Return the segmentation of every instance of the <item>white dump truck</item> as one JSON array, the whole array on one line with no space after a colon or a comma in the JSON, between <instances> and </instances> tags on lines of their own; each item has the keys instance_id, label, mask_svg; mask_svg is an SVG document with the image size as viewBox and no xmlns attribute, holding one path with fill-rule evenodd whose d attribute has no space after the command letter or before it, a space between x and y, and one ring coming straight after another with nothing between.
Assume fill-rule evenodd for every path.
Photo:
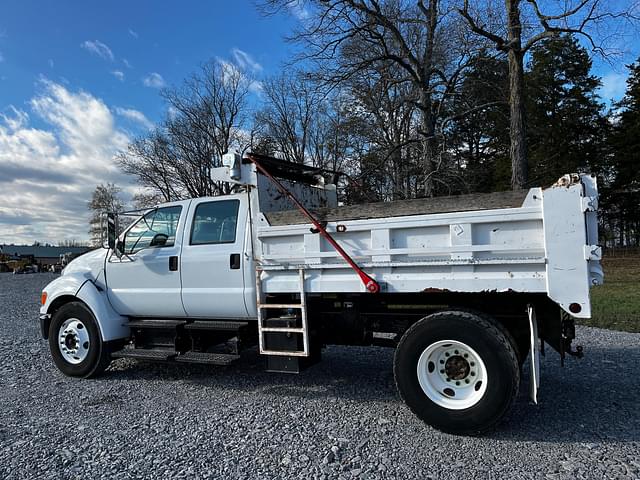
<instances>
[{"instance_id":1,"label":"white dump truck","mask_svg":"<svg viewBox=\"0 0 640 480\"><path fill-rule=\"evenodd\" d=\"M594 176L566 175L550 188L338 207L334 173L256 155L226 154L222 166L212 172L213 179L234 185L230 195L171 202L146 210L116 238L117 216L110 215L106 246L72 261L43 291L40 321L43 338L48 339L54 362L64 374L79 377L97 376L116 358L227 365L239 359L244 349L258 348L269 371L296 372L320 360L322 348L330 344L394 347L393 371L400 396L417 416L440 430L461 434L479 434L493 427L508 412L518 392L523 362L530 356L530 393L535 402L539 383L539 354L545 343L561 354L581 355L581 349L572 347L574 319L591 317L589 289L603 280L597 236L597 188Z\"/></svg>"}]
</instances>

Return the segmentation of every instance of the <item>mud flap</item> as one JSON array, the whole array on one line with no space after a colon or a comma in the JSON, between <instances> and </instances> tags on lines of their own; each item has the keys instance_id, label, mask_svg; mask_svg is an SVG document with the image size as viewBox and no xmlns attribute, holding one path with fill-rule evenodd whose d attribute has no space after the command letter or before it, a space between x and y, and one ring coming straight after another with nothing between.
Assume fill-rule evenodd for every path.
<instances>
[{"instance_id":1,"label":"mud flap","mask_svg":"<svg viewBox=\"0 0 640 480\"><path fill-rule=\"evenodd\" d=\"M529 393L531 401L535 404L538 404L537 397L538 391L540 384L540 365L539 352L537 347L538 341L538 332L536 315L534 306L530 304L527 307L528 313L530 337L530 353L531 357L530 366L530 384Z\"/></svg>"}]
</instances>

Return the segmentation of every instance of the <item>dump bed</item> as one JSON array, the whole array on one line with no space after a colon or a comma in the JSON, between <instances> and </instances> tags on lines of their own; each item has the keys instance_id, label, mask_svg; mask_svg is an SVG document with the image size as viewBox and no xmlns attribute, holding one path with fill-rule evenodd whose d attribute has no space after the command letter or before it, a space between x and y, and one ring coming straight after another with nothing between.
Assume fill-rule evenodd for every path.
<instances>
[{"instance_id":1,"label":"dump bed","mask_svg":"<svg viewBox=\"0 0 640 480\"><path fill-rule=\"evenodd\" d=\"M590 317L589 286L602 281L597 242L597 191L595 177L569 175L548 189L534 188L527 191L505 192L320 209L314 210L320 220L327 222L327 229L362 268L379 282L385 292L428 292L439 291L462 292L515 292L546 293L563 308L578 317ZM265 292L299 292L298 269L304 269L306 292L364 292L364 287L352 270L324 238L312 230L312 225L297 211L265 212L257 223L255 252Z\"/></svg>"}]
</instances>

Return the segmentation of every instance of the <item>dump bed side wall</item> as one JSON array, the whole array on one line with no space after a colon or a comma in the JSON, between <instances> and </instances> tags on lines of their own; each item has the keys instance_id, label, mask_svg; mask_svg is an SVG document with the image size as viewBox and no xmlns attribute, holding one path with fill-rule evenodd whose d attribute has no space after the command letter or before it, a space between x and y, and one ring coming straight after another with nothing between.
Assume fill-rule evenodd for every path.
<instances>
[{"instance_id":1,"label":"dump bed side wall","mask_svg":"<svg viewBox=\"0 0 640 480\"><path fill-rule=\"evenodd\" d=\"M546 292L544 236L542 222L542 197L539 189L532 189L522 207L518 208L370 219L328 223L327 229L361 266L379 281L387 292L455 291L464 292L501 291ZM311 232L309 225L262 226L258 228L258 258L264 271L263 278L266 292L297 292L297 268L306 268L306 289L310 292L360 292L365 291L358 278L323 237ZM338 224L344 226L347 231L337 232Z\"/></svg>"}]
</instances>

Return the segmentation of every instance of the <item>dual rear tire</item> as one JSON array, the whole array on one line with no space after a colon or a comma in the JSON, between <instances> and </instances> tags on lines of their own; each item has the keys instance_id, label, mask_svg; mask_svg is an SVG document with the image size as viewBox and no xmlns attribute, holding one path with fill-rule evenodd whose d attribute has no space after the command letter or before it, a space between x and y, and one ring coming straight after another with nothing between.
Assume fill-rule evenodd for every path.
<instances>
[{"instance_id":1,"label":"dual rear tire","mask_svg":"<svg viewBox=\"0 0 640 480\"><path fill-rule=\"evenodd\" d=\"M446 311L429 315L416 323L405 332L396 349L394 360L394 376L401 397L413 412L426 423L442 431L455 434L478 435L492 429L509 412L517 395L520 381L519 361L514 339L502 325L484 316L464 311Z\"/></svg>"}]
</instances>

